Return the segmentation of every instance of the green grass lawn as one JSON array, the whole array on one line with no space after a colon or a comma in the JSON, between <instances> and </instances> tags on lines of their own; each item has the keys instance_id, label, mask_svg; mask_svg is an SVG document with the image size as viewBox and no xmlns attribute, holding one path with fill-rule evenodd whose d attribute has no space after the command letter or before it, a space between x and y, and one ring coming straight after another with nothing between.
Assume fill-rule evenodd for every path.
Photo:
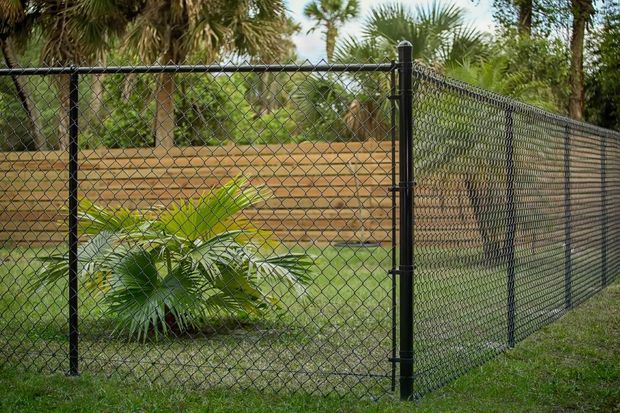
<instances>
[{"instance_id":1,"label":"green grass lawn","mask_svg":"<svg viewBox=\"0 0 620 413\"><path fill-rule=\"evenodd\" d=\"M391 279L387 272L392 263L388 248L312 248L308 251L316 257L316 273L305 301L283 296L284 308L260 321L220 323L194 336L140 343L113 334L114 321L105 314L105 306L86 289L80 289L80 362L83 375L80 379L35 375L67 371L66 286L61 283L52 289L30 289L42 250L13 248L0 250L0 352L2 356L2 387L6 392L1 412L18 408L22 402L24 410L41 409L56 402L96 411L115 402L121 403L117 410L187 410L255 411L305 411L309 410L376 411L409 409L394 401L390 392L391 376ZM506 268L485 266L478 250L417 249L415 308L416 392L424 394L474 367L471 373L446 387L426 395L419 409L455 409L463 403L486 403L487 408L502 402L506 410L527 410L541 405L582 406L587 409L600 401L605 409L615 403L616 392L620 362L616 344L619 340L618 284L561 321L482 368L475 367L506 349ZM563 253L561 246L553 245L536 251L520 250L517 255L516 300L517 306L516 335L519 340L564 314ZM577 303L599 290L598 251L575 257L574 293ZM76 399L67 393L74 382L78 382ZM582 401L568 392L577 390L586 397ZM571 335L583 341L570 342Z\"/></svg>"},{"instance_id":2,"label":"green grass lawn","mask_svg":"<svg viewBox=\"0 0 620 413\"><path fill-rule=\"evenodd\" d=\"M299 394L267 394L255 391L223 390L198 390L100 378L86 373L78 378L69 378L59 374L49 375L22 372L6 366L0 369L0 411L7 412L19 411L38 412L56 411L67 412L303 412L434 412L438 411L533 412L596 411L607 412L620 411L620 294L620 283L616 282L599 295L588 301L558 321L542 329L511 350L482 366L471 371L450 384L425 396L422 400L412 404L399 402L390 398L375 402L346 397L322 397Z\"/></svg>"}]
</instances>

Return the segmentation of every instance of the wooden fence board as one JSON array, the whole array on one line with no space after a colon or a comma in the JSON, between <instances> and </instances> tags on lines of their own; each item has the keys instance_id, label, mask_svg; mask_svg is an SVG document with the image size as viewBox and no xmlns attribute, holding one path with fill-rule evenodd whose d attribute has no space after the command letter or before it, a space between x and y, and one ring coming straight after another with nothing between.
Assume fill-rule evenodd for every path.
<instances>
[{"instance_id":1,"label":"wooden fence board","mask_svg":"<svg viewBox=\"0 0 620 413\"><path fill-rule=\"evenodd\" d=\"M273 231L282 241L290 243L303 242L331 243L359 239L363 227L368 240L389 244L391 240L392 195L389 189L392 177L391 142L314 143L263 145L229 145L216 147L108 149L86 150L80 152L80 194L102 205L149 209L156 205L168 205L177 200L197 196L237 175L247 176L253 185L265 185L272 193L272 198L243 213L255 226ZM58 151L0 153L0 243L43 245L66 242L66 231L61 224L66 221L67 189L67 153ZM416 245L443 246L478 246L480 242L476 221L462 180L455 176L419 178L416 186L415 233ZM544 176L542 166L540 191L549 193L542 201L535 195L526 197L526 208L517 206L518 224L517 244L526 244L531 237L547 243L561 241L563 236L562 165L558 166ZM575 138L575 149L571 156L574 213L578 213L581 222L596 222L600 214L599 177L600 157L587 141ZM550 215L542 219L527 216L529 204L548 210ZM596 237L587 228L575 227L575 240Z\"/></svg>"}]
</instances>

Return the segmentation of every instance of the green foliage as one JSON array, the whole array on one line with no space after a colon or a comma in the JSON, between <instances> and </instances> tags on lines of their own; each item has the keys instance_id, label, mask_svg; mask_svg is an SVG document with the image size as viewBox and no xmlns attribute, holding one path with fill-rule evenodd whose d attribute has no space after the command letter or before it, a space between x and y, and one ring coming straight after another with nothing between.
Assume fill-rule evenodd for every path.
<instances>
[{"instance_id":1,"label":"green foliage","mask_svg":"<svg viewBox=\"0 0 620 413\"><path fill-rule=\"evenodd\" d=\"M570 51L566 45L557 38L550 38L539 36L526 37L520 36L513 30L507 30L497 39L493 47L493 56L501 56L506 61L505 70L507 74L520 76L523 83L544 83L551 92L551 96L546 95L545 99L555 106L556 111L565 112L568 105L568 97L570 93L569 75L570 63Z\"/></svg>"},{"instance_id":2,"label":"green foliage","mask_svg":"<svg viewBox=\"0 0 620 413\"><path fill-rule=\"evenodd\" d=\"M391 3L373 8L364 24L362 39L351 38L347 39L337 53L338 60L349 62L354 60L358 62L379 61L396 58L395 45L402 40L407 40L413 44L413 58L434 65L461 61L485 54L484 36L464 22L464 11L456 6L435 2L428 6L411 10L399 3Z\"/></svg>"},{"instance_id":3,"label":"green foliage","mask_svg":"<svg viewBox=\"0 0 620 413\"><path fill-rule=\"evenodd\" d=\"M282 144L296 141L297 123L294 119L295 115L294 110L289 107L285 107L259 115L255 118L246 134L237 138L237 142L241 144Z\"/></svg>"},{"instance_id":4,"label":"green foliage","mask_svg":"<svg viewBox=\"0 0 620 413\"><path fill-rule=\"evenodd\" d=\"M178 124L175 132L177 145L217 145L231 142L241 144L286 143L291 141L296 126L291 117L292 109L284 107L260 114L256 113L248 98L247 82L244 75L236 74L231 76L198 76L192 75L181 79L181 87L183 91L177 98L177 114Z\"/></svg>"},{"instance_id":5,"label":"green foliage","mask_svg":"<svg viewBox=\"0 0 620 413\"><path fill-rule=\"evenodd\" d=\"M98 99L102 101L102 109L96 120L85 125L81 133L80 140L84 148L95 148L101 146L112 148L143 147L153 146L154 142L152 127L152 118L154 114L154 102L152 98L154 85L153 76L133 74L127 75L121 74L105 75L103 83L103 96L93 96L92 99Z\"/></svg>"},{"instance_id":6,"label":"green foliage","mask_svg":"<svg viewBox=\"0 0 620 413\"><path fill-rule=\"evenodd\" d=\"M298 109L298 122L302 129L303 139L325 141L340 140L350 138L350 134L345 124L344 119L349 104L353 99L349 91L340 83L328 76L310 75L300 85L294 96L295 103Z\"/></svg>"},{"instance_id":7,"label":"green foliage","mask_svg":"<svg viewBox=\"0 0 620 413\"><path fill-rule=\"evenodd\" d=\"M190 75L185 77L178 76L179 87L181 91L176 97L176 118L178 119L175 137L176 143L183 146L190 145L220 144L230 142L237 142L239 138L244 137L251 128L251 120L254 116L251 106L245 97L246 87L242 75L227 76L195 75Z\"/></svg>"},{"instance_id":8,"label":"green foliage","mask_svg":"<svg viewBox=\"0 0 620 413\"><path fill-rule=\"evenodd\" d=\"M602 28L595 37L597 41L589 47L593 57L590 70L587 74L586 83L586 118L590 121L604 127L620 130L620 10L612 10L605 20Z\"/></svg>"},{"instance_id":9,"label":"green foliage","mask_svg":"<svg viewBox=\"0 0 620 413\"><path fill-rule=\"evenodd\" d=\"M557 108L554 104L554 97L551 88L542 80L532 79L530 71L519 71L512 67L510 59L500 54L493 58L473 64L469 62L447 68L448 76L474 86L525 102L549 111L553 111Z\"/></svg>"},{"instance_id":10,"label":"green foliage","mask_svg":"<svg viewBox=\"0 0 620 413\"><path fill-rule=\"evenodd\" d=\"M156 339L161 335L180 334L198 329L211 319L226 317L261 317L266 311L278 308L279 300L272 294L277 285L293 291L300 296L304 295L313 263L309 255L293 253L275 253L266 234L255 229L238 217L239 212L267 199L270 194L262 187L251 187L241 178L235 178L220 188L195 199L180 201L165 209L145 213L124 209L102 208L85 199L80 201L79 216L79 232L91 237L78 248L78 271L80 281L87 287L101 294L109 315L117 320L119 331L142 340L152 335ZM68 275L68 256L63 254L41 258L44 264L39 272L40 285L47 286Z\"/></svg>"}]
</instances>

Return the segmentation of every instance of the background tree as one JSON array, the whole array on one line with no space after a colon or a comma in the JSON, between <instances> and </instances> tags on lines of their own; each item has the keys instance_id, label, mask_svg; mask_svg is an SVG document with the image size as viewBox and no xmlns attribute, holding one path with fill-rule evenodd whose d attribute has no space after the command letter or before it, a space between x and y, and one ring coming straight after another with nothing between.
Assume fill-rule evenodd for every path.
<instances>
[{"instance_id":1,"label":"background tree","mask_svg":"<svg viewBox=\"0 0 620 413\"><path fill-rule=\"evenodd\" d=\"M579 120L583 120L584 104L584 72L583 68L584 56L584 42L586 30L586 26L594 13L594 9L593 0L571 0L571 8L573 19L571 40L570 44L571 54L570 79L571 92L569 99L569 115L573 118Z\"/></svg>"},{"instance_id":2,"label":"background tree","mask_svg":"<svg viewBox=\"0 0 620 413\"><path fill-rule=\"evenodd\" d=\"M0 0L0 49L3 55L5 65L9 68L13 68L19 66L16 51L14 47L15 42L19 43L23 46L29 37L33 21L36 15L32 10L28 10L28 2L25 0ZM41 116L27 83L24 78L15 75L11 75L11 79L15 88L19 100L27 116L30 128L31 139L36 150L44 150L48 148L46 139L41 129ZM23 142L27 147L30 142Z\"/></svg>"},{"instance_id":3,"label":"background tree","mask_svg":"<svg viewBox=\"0 0 620 413\"><path fill-rule=\"evenodd\" d=\"M593 42L589 47L592 58L586 82L586 99L585 114L588 121L604 127L620 130L620 12L620 8L614 9L610 8L604 20L602 28L595 33Z\"/></svg>"},{"instance_id":4,"label":"background tree","mask_svg":"<svg viewBox=\"0 0 620 413\"><path fill-rule=\"evenodd\" d=\"M326 52L327 60L330 64L333 59L339 30L346 22L359 16L360 9L358 0L315 0L304 7L304 15L316 21L316 25L308 32L310 32L324 25L324 33L326 45Z\"/></svg>"},{"instance_id":5,"label":"background tree","mask_svg":"<svg viewBox=\"0 0 620 413\"><path fill-rule=\"evenodd\" d=\"M69 66L73 64L83 64L92 63L101 53L109 48L110 40L123 33L127 25L138 12L142 6L140 1L111 0L107 1L97 0L32 0L28 6L37 12L36 25L43 41L41 55L42 63L51 66ZM70 75L60 75L53 77L58 90L59 106L59 149L67 149L69 142L69 114Z\"/></svg>"},{"instance_id":6,"label":"background tree","mask_svg":"<svg viewBox=\"0 0 620 413\"><path fill-rule=\"evenodd\" d=\"M162 64L177 64L184 63L192 51L199 51L199 57L208 62L215 62L223 53L232 52L241 55L256 55L260 51L276 51L280 49L279 34L285 15L285 9L282 1L246 0L215 1L203 0L190 1L182 0L147 0L146 5L140 15L133 24L129 39L131 45L136 47L140 56L144 62L158 62ZM155 146L170 147L174 146L175 111L174 106L174 98L177 87L174 73L161 73L159 77L155 96L156 104L154 126Z\"/></svg>"},{"instance_id":7,"label":"background tree","mask_svg":"<svg viewBox=\"0 0 620 413\"><path fill-rule=\"evenodd\" d=\"M363 26L361 38L347 38L337 52L337 60L345 63L383 61L396 59L395 45L403 39L412 42L414 60L438 69L486 55L487 49L482 34L464 22L464 10L453 5L436 2L428 6L416 8L412 10L399 3L395 3L379 6L372 9ZM387 114L388 104L382 97L389 95L389 83L387 78L381 78L374 75L361 73L354 76L361 90L350 104L345 119L350 130L357 139L383 138L388 130Z\"/></svg>"},{"instance_id":8,"label":"background tree","mask_svg":"<svg viewBox=\"0 0 620 413\"><path fill-rule=\"evenodd\" d=\"M429 5L410 9L400 3L392 3L373 8L363 25L361 39L350 37L344 42L338 53L338 61L362 61L392 59L396 57L395 45L402 40L407 40L413 44L413 58L426 64L439 66L463 61L482 54L485 49L483 35L465 22L464 10L454 5L437 2Z\"/></svg>"}]
</instances>

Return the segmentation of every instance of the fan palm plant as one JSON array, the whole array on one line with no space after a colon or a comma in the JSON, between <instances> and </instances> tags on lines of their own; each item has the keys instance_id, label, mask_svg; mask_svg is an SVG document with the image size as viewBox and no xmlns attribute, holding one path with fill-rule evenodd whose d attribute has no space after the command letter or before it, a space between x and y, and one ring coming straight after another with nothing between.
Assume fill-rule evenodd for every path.
<instances>
[{"instance_id":1,"label":"fan palm plant","mask_svg":"<svg viewBox=\"0 0 620 413\"><path fill-rule=\"evenodd\" d=\"M114 209L100 207L85 199L80 200L79 217L79 231L92 237L78 248L78 266L79 278L86 287L101 294L109 315L118 320L118 330L143 340L149 336L179 334L197 329L211 319L221 317L261 316L268 310L280 306L277 296L266 291L268 284L274 292L275 283L292 290L299 296L304 295L309 278L312 261L309 256L299 253L273 253L273 248L265 248L266 235L238 217L239 212L268 198L270 194L262 187L250 187L243 178L236 178L219 188L198 198L178 202L163 210L143 213L122 208ZM52 255L42 259L44 263L39 275L42 286L66 277L68 272L68 257L64 255Z\"/></svg>"}]
</instances>

